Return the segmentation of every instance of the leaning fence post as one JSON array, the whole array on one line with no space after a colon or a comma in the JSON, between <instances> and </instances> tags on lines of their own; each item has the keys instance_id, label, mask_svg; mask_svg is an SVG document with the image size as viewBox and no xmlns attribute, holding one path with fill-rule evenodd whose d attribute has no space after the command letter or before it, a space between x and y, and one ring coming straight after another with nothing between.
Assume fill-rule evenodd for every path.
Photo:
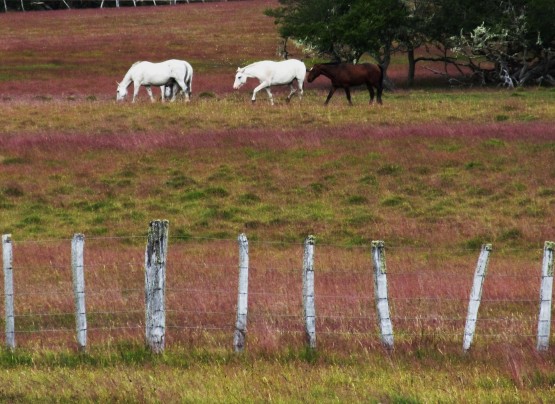
<instances>
[{"instance_id":1,"label":"leaning fence post","mask_svg":"<svg viewBox=\"0 0 555 404\"><path fill-rule=\"evenodd\" d=\"M166 270L166 263L168 240L168 232L169 222L166 220L157 220L150 223L145 254L145 296L146 316L145 329L146 335L146 343L154 353L159 353L163 352L165 345L165 292Z\"/></svg>"},{"instance_id":2,"label":"leaning fence post","mask_svg":"<svg viewBox=\"0 0 555 404\"><path fill-rule=\"evenodd\" d=\"M314 349L316 348L316 329L315 322L316 318L315 307L314 280L314 248L315 240L314 236L310 235L306 238L304 245L303 272L303 307L305 322L305 328L306 336L309 348Z\"/></svg>"},{"instance_id":3,"label":"leaning fence post","mask_svg":"<svg viewBox=\"0 0 555 404\"><path fill-rule=\"evenodd\" d=\"M14 309L14 296L13 273L13 258L11 234L4 234L2 238L3 266L4 276L5 315L5 325L6 347L11 350L15 349L15 332Z\"/></svg>"},{"instance_id":4,"label":"leaning fence post","mask_svg":"<svg viewBox=\"0 0 555 404\"><path fill-rule=\"evenodd\" d=\"M544 248L542 267L540 298L540 307L538 323L537 342L537 351L544 351L548 349L549 344L551 320L552 297L553 279L553 251L555 246L554 242L545 241Z\"/></svg>"},{"instance_id":5,"label":"leaning fence post","mask_svg":"<svg viewBox=\"0 0 555 404\"><path fill-rule=\"evenodd\" d=\"M473 284L470 295L463 340L463 349L466 353L470 348L474 335L481 298L484 280L487 272L487 268L489 259L489 255L492 250L492 244L484 244L481 249L481 252L477 264L474 277Z\"/></svg>"},{"instance_id":6,"label":"leaning fence post","mask_svg":"<svg viewBox=\"0 0 555 404\"><path fill-rule=\"evenodd\" d=\"M372 241L372 253L374 270L375 292L375 297L382 342L386 348L393 349L394 342L392 325L390 316L388 299L385 254L385 243L382 241Z\"/></svg>"},{"instance_id":7,"label":"leaning fence post","mask_svg":"<svg viewBox=\"0 0 555 404\"><path fill-rule=\"evenodd\" d=\"M239 275L238 290L237 313L236 325L234 335L234 341L233 343L235 352L239 352L243 351L245 346L248 306L248 281L249 263L248 240L245 234L241 233L238 237L239 255Z\"/></svg>"},{"instance_id":8,"label":"leaning fence post","mask_svg":"<svg viewBox=\"0 0 555 404\"><path fill-rule=\"evenodd\" d=\"M75 234L72 240L71 248L72 250L72 265L73 283L75 306L76 327L78 348L82 351L86 350L87 338L87 324L85 300L84 258L84 244L85 238L83 234Z\"/></svg>"}]
</instances>

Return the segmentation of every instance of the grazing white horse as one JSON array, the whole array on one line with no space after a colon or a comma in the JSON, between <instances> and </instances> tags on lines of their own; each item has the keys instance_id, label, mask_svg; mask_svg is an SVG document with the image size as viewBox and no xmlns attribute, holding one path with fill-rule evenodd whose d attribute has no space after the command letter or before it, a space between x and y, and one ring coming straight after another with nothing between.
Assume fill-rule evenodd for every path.
<instances>
[{"instance_id":1,"label":"grazing white horse","mask_svg":"<svg viewBox=\"0 0 555 404\"><path fill-rule=\"evenodd\" d=\"M171 101L175 101L176 93L182 90L188 102L192 93L193 68L187 61L173 59L158 63L143 61L134 63L124 77L121 83L117 83L117 101L124 100L127 95L127 88L133 82L134 85L133 102L135 101L141 86L145 86L152 102L155 101L152 93L151 86L160 86L162 102L165 100L165 86L170 86L173 88Z\"/></svg>"},{"instance_id":2,"label":"grazing white horse","mask_svg":"<svg viewBox=\"0 0 555 404\"><path fill-rule=\"evenodd\" d=\"M252 102L256 102L256 93L264 88L268 94L271 105L274 105L273 97L270 88L271 86L289 84L291 91L287 98L288 103L297 90L293 87L293 82L296 78L300 98L303 94L303 84L306 73L306 67L304 63L295 59L277 62L271 61L259 61L242 68L238 68L236 74L233 88L238 89L247 82L247 78L257 78L261 83L254 89L252 97Z\"/></svg>"}]
</instances>

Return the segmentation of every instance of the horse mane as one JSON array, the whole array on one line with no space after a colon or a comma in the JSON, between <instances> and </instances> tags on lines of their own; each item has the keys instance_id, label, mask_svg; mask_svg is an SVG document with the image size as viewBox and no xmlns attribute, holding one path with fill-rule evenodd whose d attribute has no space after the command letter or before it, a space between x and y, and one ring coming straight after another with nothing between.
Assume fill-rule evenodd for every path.
<instances>
[{"instance_id":1,"label":"horse mane","mask_svg":"<svg viewBox=\"0 0 555 404\"><path fill-rule=\"evenodd\" d=\"M242 71L246 70L246 69L262 63L266 61L258 61L253 63L252 63L240 69L244 70Z\"/></svg>"},{"instance_id":2,"label":"horse mane","mask_svg":"<svg viewBox=\"0 0 555 404\"><path fill-rule=\"evenodd\" d=\"M131 84L132 80L133 68L139 64L143 62L144 61L138 61L134 63L133 63L125 75L121 83L118 84L120 85L124 84L125 87L129 86Z\"/></svg>"}]
</instances>

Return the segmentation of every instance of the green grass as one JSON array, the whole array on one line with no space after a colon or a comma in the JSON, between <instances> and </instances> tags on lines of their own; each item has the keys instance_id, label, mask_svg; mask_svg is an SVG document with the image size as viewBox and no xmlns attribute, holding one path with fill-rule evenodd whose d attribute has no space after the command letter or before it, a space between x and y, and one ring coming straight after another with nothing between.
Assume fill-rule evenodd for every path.
<instances>
[{"instance_id":1,"label":"green grass","mask_svg":"<svg viewBox=\"0 0 555 404\"><path fill-rule=\"evenodd\" d=\"M186 401L216 402L240 401L255 402L272 400L280 402L303 401L333 402L337 401L414 403L427 402L512 402L551 401L554 394L553 387L554 373L544 368L547 360L539 358L536 366L523 368L519 354L502 351L493 354L481 353L485 358L418 351L414 353L396 353L390 356L382 353L368 353L354 357L336 357L320 354L316 356L306 351L291 351L269 356L232 354L185 350L171 351L161 356L154 356L140 346L122 345L107 351L82 354L68 352L16 353L2 352L0 362L4 369L1 396L3 400L30 401L120 401L133 402ZM498 358L500 366L492 366L489 362ZM34 389L28 389L25 383L33 383Z\"/></svg>"},{"instance_id":2,"label":"green grass","mask_svg":"<svg viewBox=\"0 0 555 404\"><path fill-rule=\"evenodd\" d=\"M142 234L148 218L167 217L175 227L200 237L219 232L233 237L244 230L257 239L278 240L286 233L300 241L307 232L315 232L323 243L351 244L353 238L394 237L410 243L434 243L426 240L413 240L401 225L377 232L375 223L395 223L399 217L416 225L432 226L444 223L465 228L478 227L473 233L489 234L490 241L534 246L544 241L525 228L543 226L553 218L554 194L550 185L553 171L542 163L554 158L548 116L532 127L516 123L480 123L468 118L468 124L438 124L435 120L447 119L445 115L411 125L400 114L414 103L409 99L396 99L392 108L298 106L293 108L274 108L224 101L234 108L210 113L238 129L227 131L208 119L195 118L207 129L184 127L179 120L166 129L158 127L168 120L144 121L143 132L134 132L132 125L108 135L103 128L110 119L102 114L120 114L120 122L154 113L198 114L208 111L207 104L111 106L101 101L93 107L78 103L62 110L58 102L35 104L45 117L38 117L35 126L17 130L37 146L29 147L7 142L0 159L0 201L4 208L0 213L2 232L12 232L17 239L65 237L79 230L91 235ZM338 118L331 127L316 123L298 127L294 119L299 112L321 116L332 114ZM386 124L362 124L348 114L354 111L360 116L364 111L378 111ZM542 104L549 105L552 91L535 91ZM39 122L47 117L66 129L46 128ZM248 125L248 121L253 115L264 121L263 130ZM484 92L483 98L488 106L501 94L497 92ZM446 104L473 96L462 93L452 97ZM507 237L502 228L517 231L520 237ZM11 125L18 126L19 112L13 115ZM450 240L457 246L467 241L456 237ZM345 223L357 224L344 233ZM70 122L85 117L89 122ZM483 106L483 116L491 116ZM67 128L80 127L77 133Z\"/></svg>"},{"instance_id":3,"label":"green grass","mask_svg":"<svg viewBox=\"0 0 555 404\"><path fill-rule=\"evenodd\" d=\"M504 105L514 103L506 91L445 92L433 93L420 91L396 94L386 94L383 107L368 107L367 93L359 92L354 96L355 107L348 107L342 94L337 94L328 108L323 107L324 93L310 91L300 103L296 98L290 105L285 105L282 93L277 93L278 106L273 108L269 106L265 95L261 95L255 106L249 104L249 92L236 93L233 99L200 99L188 106L181 103L149 105L143 92L143 102L135 105L106 102L91 102L55 101L45 94L37 103L10 103L4 106L4 112L0 117L0 124L6 133L23 131L29 133L55 132L74 133L92 132L106 135L123 133L176 132L222 129L294 129L298 127L316 128L332 126L341 127L352 124L386 126L457 123L495 124L500 122L498 116ZM503 112L503 123L543 122L555 119L555 112L552 106L555 101L555 93L547 90L530 90L511 111Z\"/></svg>"}]
</instances>

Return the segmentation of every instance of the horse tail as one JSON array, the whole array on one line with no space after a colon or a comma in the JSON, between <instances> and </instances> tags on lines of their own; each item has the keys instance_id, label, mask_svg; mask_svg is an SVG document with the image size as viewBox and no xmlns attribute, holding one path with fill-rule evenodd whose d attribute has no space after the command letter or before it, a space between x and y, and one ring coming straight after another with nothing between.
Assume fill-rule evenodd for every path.
<instances>
[{"instance_id":1,"label":"horse tail","mask_svg":"<svg viewBox=\"0 0 555 404\"><path fill-rule=\"evenodd\" d=\"M186 78L185 80L189 90L189 95L192 95L192 87L193 73L193 69L191 65L187 66Z\"/></svg>"}]
</instances>

